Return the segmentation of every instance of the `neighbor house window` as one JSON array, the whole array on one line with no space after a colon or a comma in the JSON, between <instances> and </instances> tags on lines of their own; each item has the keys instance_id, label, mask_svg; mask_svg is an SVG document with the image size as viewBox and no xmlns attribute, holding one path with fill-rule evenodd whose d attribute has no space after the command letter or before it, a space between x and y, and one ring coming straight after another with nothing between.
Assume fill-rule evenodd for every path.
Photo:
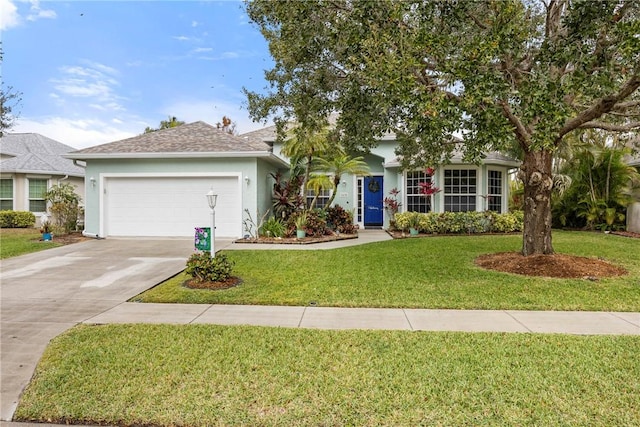
<instances>
[{"instance_id":1,"label":"neighbor house window","mask_svg":"<svg viewBox=\"0 0 640 427\"><path fill-rule=\"evenodd\" d=\"M315 203L314 208L323 208L327 205L329 200L331 196L331 190L327 189L322 189L319 193ZM307 207L310 207L313 200L316 195L315 191L312 189L307 189L306 201Z\"/></svg>"},{"instance_id":2,"label":"neighbor house window","mask_svg":"<svg viewBox=\"0 0 640 427\"><path fill-rule=\"evenodd\" d=\"M13 210L13 179L0 179L0 210Z\"/></svg>"},{"instance_id":3,"label":"neighbor house window","mask_svg":"<svg viewBox=\"0 0 640 427\"><path fill-rule=\"evenodd\" d=\"M421 183L431 182L432 177L424 171L413 171L407 172L406 179L406 201L407 211L425 213L432 211L432 196L426 196L420 193Z\"/></svg>"},{"instance_id":4,"label":"neighbor house window","mask_svg":"<svg viewBox=\"0 0 640 427\"><path fill-rule=\"evenodd\" d=\"M29 179L29 210L32 212L46 212L46 201L44 200L44 196L47 190L47 179Z\"/></svg>"},{"instance_id":5,"label":"neighbor house window","mask_svg":"<svg viewBox=\"0 0 640 427\"><path fill-rule=\"evenodd\" d=\"M444 207L445 211L457 212L476 211L477 178L477 171L474 169L445 169L444 174Z\"/></svg>"},{"instance_id":6,"label":"neighbor house window","mask_svg":"<svg viewBox=\"0 0 640 427\"><path fill-rule=\"evenodd\" d=\"M487 210L499 212L503 211L502 210L502 171L489 170L488 175Z\"/></svg>"}]
</instances>

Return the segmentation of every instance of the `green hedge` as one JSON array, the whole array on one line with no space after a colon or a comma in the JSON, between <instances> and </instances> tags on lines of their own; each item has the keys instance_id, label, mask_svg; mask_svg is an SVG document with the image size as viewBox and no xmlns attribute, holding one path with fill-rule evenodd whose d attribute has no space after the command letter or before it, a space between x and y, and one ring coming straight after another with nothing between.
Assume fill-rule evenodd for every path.
<instances>
[{"instance_id":1,"label":"green hedge","mask_svg":"<svg viewBox=\"0 0 640 427\"><path fill-rule=\"evenodd\" d=\"M518 232L523 230L523 223L524 215L522 211L515 211L511 213L499 214L493 211L477 212L455 212L433 213L404 212L395 214L395 224L398 229L403 230L407 230L410 228L416 228L420 233L433 234L439 233L446 234L462 234L485 233L491 232L500 233Z\"/></svg>"},{"instance_id":2,"label":"green hedge","mask_svg":"<svg viewBox=\"0 0 640 427\"><path fill-rule=\"evenodd\" d=\"M0 228L21 228L34 227L36 219L34 213L27 211L19 211L8 210L4 211L0 211Z\"/></svg>"}]
</instances>

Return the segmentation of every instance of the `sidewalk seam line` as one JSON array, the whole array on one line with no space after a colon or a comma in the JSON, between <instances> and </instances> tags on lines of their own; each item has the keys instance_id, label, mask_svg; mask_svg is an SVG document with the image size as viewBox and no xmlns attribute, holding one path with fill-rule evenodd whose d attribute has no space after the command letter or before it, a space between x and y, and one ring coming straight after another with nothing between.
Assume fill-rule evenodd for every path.
<instances>
[{"instance_id":1,"label":"sidewalk seam line","mask_svg":"<svg viewBox=\"0 0 640 427\"><path fill-rule=\"evenodd\" d=\"M504 310L502 311L514 320L523 327L529 332L533 332L533 330L532 330L519 320L515 317L508 311L506 310Z\"/></svg>"},{"instance_id":2,"label":"sidewalk seam line","mask_svg":"<svg viewBox=\"0 0 640 427\"><path fill-rule=\"evenodd\" d=\"M203 311L192 319L186 324L190 325L191 324L205 313L214 306L212 305L214 304L209 304Z\"/></svg>"},{"instance_id":3,"label":"sidewalk seam line","mask_svg":"<svg viewBox=\"0 0 640 427\"><path fill-rule=\"evenodd\" d=\"M402 311L404 315L406 320L409 325L410 330L413 331L415 330L408 317L406 311L407 310L403 308Z\"/></svg>"},{"instance_id":4,"label":"sidewalk seam line","mask_svg":"<svg viewBox=\"0 0 640 427\"><path fill-rule=\"evenodd\" d=\"M640 328L640 325L634 323L618 315L617 312L606 312L609 314L613 317L622 321L638 328Z\"/></svg>"},{"instance_id":5,"label":"sidewalk seam line","mask_svg":"<svg viewBox=\"0 0 640 427\"><path fill-rule=\"evenodd\" d=\"M307 306L304 306L303 312L298 323L297 327L300 328L303 320L306 313Z\"/></svg>"},{"instance_id":6,"label":"sidewalk seam line","mask_svg":"<svg viewBox=\"0 0 640 427\"><path fill-rule=\"evenodd\" d=\"M128 302L126 301L124 301L119 303L114 306L104 310L97 314L95 314L77 323L77 324L81 324L85 323L89 320L93 318L97 317L120 306Z\"/></svg>"}]
</instances>

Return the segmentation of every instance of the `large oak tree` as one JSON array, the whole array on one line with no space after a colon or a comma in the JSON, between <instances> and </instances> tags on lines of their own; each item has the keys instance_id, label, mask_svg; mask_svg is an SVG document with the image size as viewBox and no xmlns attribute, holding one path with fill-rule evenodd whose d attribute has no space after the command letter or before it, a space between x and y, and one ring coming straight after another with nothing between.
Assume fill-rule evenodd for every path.
<instances>
[{"instance_id":1,"label":"large oak tree","mask_svg":"<svg viewBox=\"0 0 640 427\"><path fill-rule=\"evenodd\" d=\"M375 0L279 1L257 0L246 3L247 12L268 42L276 66L264 73L270 86L265 93L247 92L250 113L256 119L274 118L280 127L291 118L311 129L323 127L330 112L341 112L336 126L343 144L350 149L368 149L386 132L395 132L400 142L399 154L406 169L447 163L455 147L450 134L461 131L465 139L460 148L468 161L480 161L484 152L518 145L522 161L521 174L525 188L524 255L553 253L551 233L552 156L566 135L584 128L597 128L612 132L629 132L640 127L640 103L637 90L640 85L640 6L638 1L510 0L411 1Z\"/></svg>"}]
</instances>

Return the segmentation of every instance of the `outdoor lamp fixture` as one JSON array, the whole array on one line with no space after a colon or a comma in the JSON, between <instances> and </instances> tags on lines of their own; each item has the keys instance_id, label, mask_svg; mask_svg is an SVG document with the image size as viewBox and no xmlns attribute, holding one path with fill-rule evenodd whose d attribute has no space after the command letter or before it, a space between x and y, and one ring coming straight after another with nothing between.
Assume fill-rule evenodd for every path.
<instances>
[{"instance_id":1,"label":"outdoor lamp fixture","mask_svg":"<svg viewBox=\"0 0 640 427\"><path fill-rule=\"evenodd\" d=\"M215 259L215 208L217 201L217 194L214 194L212 187L206 195L207 201L209 206L211 210L212 220L211 234L210 239L211 243L210 248L211 257Z\"/></svg>"},{"instance_id":2,"label":"outdoor lamp fixture","mask_svg":"<svg viewBox=\"0 0 640 427\"><path fill-rule=\"evenodd\" d=\"M245 176L244 179L247 185L249 185L250 179L248 176Z\"/></svg>"},{"instance_id":3,"label":"outdoor lamp fixture","mask_svg":"<svg viewBox=\"0 0 640 427\"><path fill-rule=\"evenodd\" d=\"M92 187L95 187L96 183L96 181L95 177L91 176L89 180L90 180Z\"/></svg>"}]
</instances>

